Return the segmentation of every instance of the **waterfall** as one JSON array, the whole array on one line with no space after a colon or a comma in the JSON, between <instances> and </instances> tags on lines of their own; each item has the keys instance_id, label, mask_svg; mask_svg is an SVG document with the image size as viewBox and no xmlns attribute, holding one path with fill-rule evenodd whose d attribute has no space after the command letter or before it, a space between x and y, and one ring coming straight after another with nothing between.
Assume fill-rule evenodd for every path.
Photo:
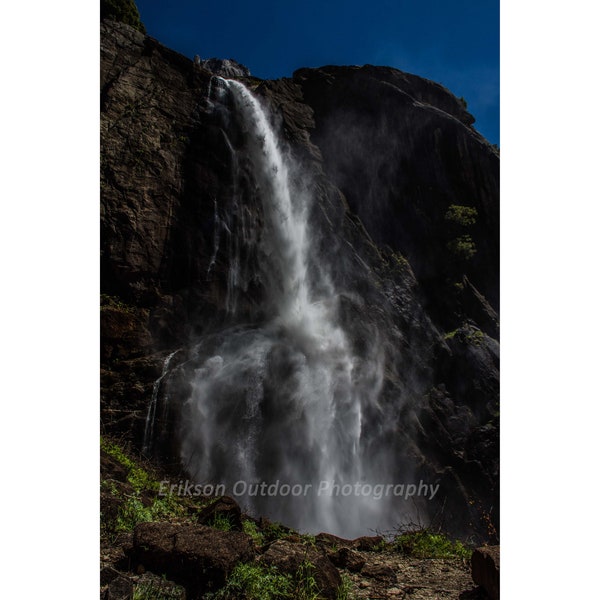
<instances>
[{"instance_id":1,"label":"waterfall","mask_svg":"<svg viewBox=\"0 0 600 600\"><path fill-rule=\"evenodd\" d=\"M156 418L157 407L161 385L163 381L169 372L169 367L171 360L179 351L178 349L167 356L164 361L160 377L154 382L152 394L145 423L143 444L142 449L144 454L147 454L151 449L153 441Z\"/></svg>"},{"instance_id":2,"label":"waterfall","mask_svg":"<svg viewBox=\"0 0 600 600\"><path fill-rule=\"evenodd\" d=\"M209 279L211 271L214 268L219 250L221 229L222 227L218 212L218 205L216 200L214 200L214 209L213 226L214 230L213 245L213 252L208 266L206 278Z\"/></svg>"},{"instance_id":3,"label":"waterfall","mask_svg":"<svg viewBox=\"0 0 600 600\"><path fill-rule=\"evenodd\" d=\"M260 278L265 287L265 320L255 324L234 325L215 336L210 344L204 344L190 384L192 390L183 407L181 441L181 459L197 482L223 483L245 509L283 521L308 532L328 531L347 536L367 533L369 528L377 527L388 502L354 494L341 497L325 493L323 481L338 485L379 484L387 466L364 447L365 410L378 415L378 402L383 380L383 360L381 351L355 352L339 320L339 294L319 257L314 255L314 234L310 225L311 197L297 176L297 166L278 138L261 103L239 81L223 81L245 130L243 151L250 166L264 221L259 239ZM240 267L237 255L230 267L229 286L235 285ZM256 485L264 483L262 492L275 485L282 493L259 493ZM307 493L283 493L284 484Z\"/></svg>"}]
</instances>

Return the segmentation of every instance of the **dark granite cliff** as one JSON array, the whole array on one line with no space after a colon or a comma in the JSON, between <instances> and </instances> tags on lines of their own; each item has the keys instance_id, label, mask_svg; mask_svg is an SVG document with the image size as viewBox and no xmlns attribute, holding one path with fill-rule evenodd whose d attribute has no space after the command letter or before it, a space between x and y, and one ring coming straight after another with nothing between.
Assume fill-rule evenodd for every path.
<instances>
[{"instance_id":1,"label":"dark granite cliff","mask_svg":"<svg viewBox=\"0 0 600 600\"><path fill-rule=\"evenodd\" d=\"M241 79L270 105L317 202L310 214L320 255L330 265L337 288L343 289L342 320L351 326L354 347L378 343L387 358L381 410L386 414L401 402L403 408L393 438L382 441L398 447L398 465L416 464L422 477L439 481L445 493L431 515L442 512L448 529L485 538L488 516L497 527L499 436L498 318L499 154L472 127L473 119L459 100L438 84L390 68L366 66L301 69L292 78L266 82L248 76ZM237 298L237 322L260 322L265 285L254 268L260 257L251 238L261 230L262 212L252 197L252 179L234 157L244 135L232 106L215 100L213 73L126 25L105 21L101 27L101 205L102 347L101 412L103 432L125 434L141 448L145 416L166 355L217 329L228 319L228 261L238 240L232 233L244 225L244 240L236 250L241 258L244 286ZM159 456L176 463L176 413L166 417ZM386 331L385 339L373 341L373 331Z\"/></svg>"}]
</instances>

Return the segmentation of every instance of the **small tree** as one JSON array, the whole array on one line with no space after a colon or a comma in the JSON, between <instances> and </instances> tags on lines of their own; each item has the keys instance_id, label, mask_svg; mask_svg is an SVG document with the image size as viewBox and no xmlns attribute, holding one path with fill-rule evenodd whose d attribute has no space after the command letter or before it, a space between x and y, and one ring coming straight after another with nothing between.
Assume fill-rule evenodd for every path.
<instances>
[{"instance_id":1,"label":"small tree","mask_svg":"<svg viewBox=\"0 0 600 600\"><path fill-rule=\"evenodd\" d=\"M110 19L124 23L133 27L143 33L146 33L146 29L141 21L139 12L134 0L101 0L101 19Z\"/></svg>"}]
</instances>

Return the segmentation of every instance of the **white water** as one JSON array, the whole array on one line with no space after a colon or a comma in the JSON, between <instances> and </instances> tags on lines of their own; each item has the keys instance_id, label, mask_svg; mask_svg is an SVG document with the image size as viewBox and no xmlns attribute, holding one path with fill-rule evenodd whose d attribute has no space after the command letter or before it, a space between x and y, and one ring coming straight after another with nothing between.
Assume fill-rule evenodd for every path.
<instances>
[{"instance_id":1,"label":"white water","mask_svg":"<svg viewBox=\"0 0 600 600\"><path fill-rule=\"evenodd\" d=\"M309 495L297 497L269 497L245 495L237 498L243 507L308 531L324 530L348 536L366 533L369 527L379 527L379 519L386 508L386 501L352 495L344 498L316 494L321 481L334 481L338 484L380 483L386 466L366 459L362 436L365 406L376 412L383 379L383 361L379 355L356 356L338 320L338 295L319 259L310 255L313 246L309 224L310 198L291 175L295 167L281 145L260 102L240 83L228 80L223 87L228 89L246 130L245 153L251 165L265 221L260 237L260 276L267 293L267 322L256 326L236 327L223 332L218 343L197 368L192 383L193 392L184 406L182 460L198 482L225 483L232 493L237 481L312 485ZM231 257L227 308L235 311L235 288L239 279L239 258L236 251Z\"/></svg>"},{"instance_id":2,"label":"white water","mask_svg":"<svg viewBox=\"0 0 600 600\"><path fill-rule=\"evenodd\" d=\"M160 377L154 382L150 405L149 404L148 412L145 423L143 447L143 453L146 454L150 451L154 437L154 433L158 400L162 381L164 380L168 373L171 360L179 351L178 349L167 356L164 361L162 371ZM168 399L164 399L165 403L163 410L165 413Z\"/></svg>"},{"instance_id":3,"label":"white water","mask_svg":"<svg viewBox=\"0 0 600 600\"><path fill-rule=\"evenodd\" d=\"M217 256L219 250L220 242L221 227L221 223L218 212L218 205L216 199L214 202L214 207L213 226L214 230L213 245L213 252L209 264L207 271L207 281L209 277L211 272L215 265Z\"/></svg>"}]
</instances>

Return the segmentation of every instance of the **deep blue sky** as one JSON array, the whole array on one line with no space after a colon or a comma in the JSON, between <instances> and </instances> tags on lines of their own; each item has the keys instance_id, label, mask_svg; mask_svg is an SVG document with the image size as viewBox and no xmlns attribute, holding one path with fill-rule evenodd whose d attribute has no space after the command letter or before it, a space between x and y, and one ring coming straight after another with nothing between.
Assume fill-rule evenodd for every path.
<instances>
[{"instance_id":1,"label":"deep blue sky","mask_svg":"<svg viewBox=\"0 0 600 600\"><path fill-rule=\"evenodd\" d=\"M437 81L468 101L468 108L476 118L475 126L491 143L499 143L499 0L302 0L295 2L268 0L243 1L239 0L136 0L143 21L149 34L167 46L191 58L196 54L202 57L233 58L245 65L259 78L275 78L289 76L299 67L318 67L326 64L355 65L370 64L390 66Z\"/></svg>"}]
</instances>

